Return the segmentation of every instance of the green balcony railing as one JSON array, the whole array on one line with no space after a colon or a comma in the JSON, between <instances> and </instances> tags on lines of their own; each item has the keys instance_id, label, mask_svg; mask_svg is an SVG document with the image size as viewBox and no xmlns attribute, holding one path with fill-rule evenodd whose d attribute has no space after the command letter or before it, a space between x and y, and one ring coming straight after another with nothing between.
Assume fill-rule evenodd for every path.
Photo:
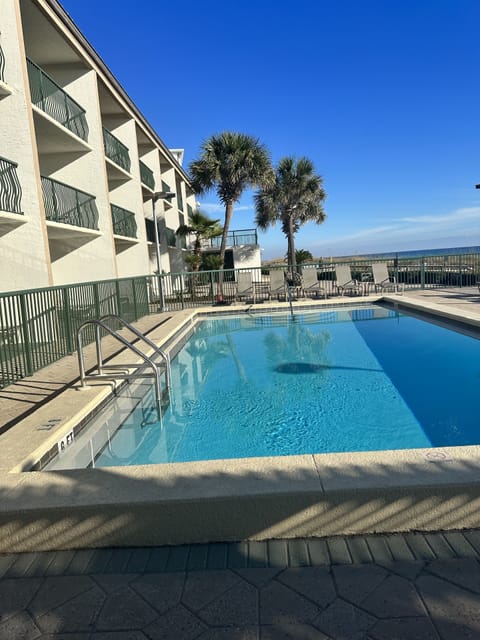
<instances>
[{"instance_id":1,"label":"green balcony railing","mask_svg":"<svg viewBox=\"0 0 480 640\"><path fill-rule=\"evenodd\" d=\"M47 221L51 221L94 230L98 230L98 212L94 196L52 179L42 176L42 189Z\"/></svg>"},{"instance_id":2,"label":"green balcony railing","mask_svg":"<svg viewBox=\"0 0 480 640\"><path fill-rule=\"evenodd\" d=\"M166 235L167 245L171 247L176 247L176 241L177 237L176 234L174 230L167 227L166 230Z\"/></svg>"},{"instance_id":3,"label":"green balcony railing","mask_svg":"<svg viewBox=\"0 0 480 640\"><path fill-rule=\"evenodd\" d=\"M0 45L0 81L4 82L5 80L5 57L2 49Z\"/></svg>"},{"instance_id":4,"label":"green balcony railing","mask_svg":"<svg viewBox=\"0 0 480 640\"><path fill-rule=\"evenodd\" d=\"M105 155L116 164L125 170L129 172L131 167L131 162L128 148L105 127L103 129L103 135Z\"/></svg>"},{"instance_id":5,"label":"green balcony railing","mask_svg":"<svg viewBox=\"0 0 480 640\"><path fill-rule=\"evenodd\" d=\"M181 211L185 210L184 209L184 205L182 196L180 190L180 188L178 188L177 193L177 201L178 209Z\"/></svg>"},{"instance_id":6,"label":"green balcony railing","mask_svg":"<svg viewBox=\"0 0 480 640\"><path fill-rule=\"evenodd\" d=\"M114 234L131 238L137 238L137 224L135 218L135 214L121 207L112 204L111 208L113 227Z\"/></svg>"},{"instance_id":7,"label":"green balcony railing","mask_svg":"<svg viewBox=\"0 0 480 640\"><path fill-rule=\"evenodd\" d=\"M189 220L192 216L193 214L193 209L190 204L187 204L187 213Z\"/></svg>"},{"instance_id":8,"label":"green balcony railing","mask_svg":"<svg viewBox=\"0 0 480 640\"><path fill-rule=\"evenodd\" d=\"M229 246L252 245L258 244L257 229L246 229L244 230L232 231L227 234L227 240L226 245ZM219 248L221 245L221 235L204 241L205 245L207 246Z\"/></svg>"},{"instance_id":9,"label":"green balcony railing","mask_svg":"<svg viewBox=\"0 0 480 640\"><path fill-rule=\"evenodd\" d=\"M155 188L155 183L153 171L146 165L141 161L139 161L140 171L141 182L152 190Z\"/></svg>"},{"instance_id":10,"label":"green balcony railing","mask_svg":"<svg viewBox=\"0 0 480 640\"><path fill-rule=\"evenodd\" d=\"M170 186L163 180L161 182L162 192L171 192Z\"/></svg>"},{"instance_id":11,"label":"green balcony railing","mask_svg":"<svg viewBox=\"0 0 480 640\"><path fill-rule=\"evenodd\" d=\"M88 127L85 110L74 100L49 76L37 65L27 58L27 65L32 103L62 125L85 141L88 139Z\"/></svg>"},{"instance_id":12,"label":"green balcony railing","mask_svg":"<svg viewBox=\"0 0 480 640\"><path fill-rule=\"evenodd\" d=\"M147 240L147 241L151 242L155 242L155 229L153 220L145 219L146 234Z\"/></svg>"},{"instance_id":13,"label":"green balcony railing","mask_svg":"<svg viewBox=\"0 0 480 640\"><path fill-rule=\"evenodd\" d=\"M21 214L21 198L22 192L20 183L16 172L17 164L4 158L0 157L0 211L2 211Z\"/></svg>"}]
</instances>

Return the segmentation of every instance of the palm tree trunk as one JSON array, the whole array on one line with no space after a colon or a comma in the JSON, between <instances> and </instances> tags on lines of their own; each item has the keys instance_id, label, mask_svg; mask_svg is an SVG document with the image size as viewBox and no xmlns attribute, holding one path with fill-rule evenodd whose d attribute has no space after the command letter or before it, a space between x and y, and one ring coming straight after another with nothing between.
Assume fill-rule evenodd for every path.
<instances>
[{"instance_id":1,"label":"palm tree trunk","mask_svg":"<svg viewBox=\"0 0 480 640\"><path fill-rule=\"evenodd\" d=\"M220 250L220 256L222 259L222 266L224 262L227 238L232 217L233 213L234 205L234 201L228 201L226 207L224 224L221 243Z\"/></svg>"},{"instance_id":2,"label":"palm tree trunk","mask_svg":"<svg viewBox=\"0 0 480 640\"><path fill-rule=\"evenodd\" d=\"M221 270L219 273L219 277L217 297L218 301L223 301L223 274L225 255L227 240L228 233L233 213L234 205L234 201L228 201L226 205L224 225L223 230L221 243L220 250L221 266Z\"/></svg>"},{"instance_id":3,"label":"palm tree trunk","mask_svg":"<svg viewBox=\"0 0 480 640\"><path fill-rule=\"evenodd\" d=\"M201 243L199 235L197 234L195 238L194 247L194 248L193 252L196 257L199 257L201 254ZM200 269L200 262L194 264L194 266L193 270L195 271L199 271Z\"/></svg>"},{"instance_id":4,"label":"palm tree trunk","mask_svg":"<svg viewBox=\"0 0 480 640\"><path fill-rule=\"evenodd\" d=\"M292 275L296 272L295 243L294 234L293 218L290 214L288 221L288 256L289 268L291 269Z\"/></svg>"}]
</instances>

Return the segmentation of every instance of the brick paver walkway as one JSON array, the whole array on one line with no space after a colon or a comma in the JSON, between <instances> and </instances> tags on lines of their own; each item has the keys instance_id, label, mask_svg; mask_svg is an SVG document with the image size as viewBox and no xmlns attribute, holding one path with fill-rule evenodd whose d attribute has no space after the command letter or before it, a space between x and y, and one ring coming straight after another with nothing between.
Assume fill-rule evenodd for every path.
<instances>
[{"instance_id":1,"label":"brick paver walkway","mask_svg":"<svg viewBox=\"0 0 480 640\"><path fill-rule=\"evenodd\" d=\"M480 531L427 534L416 534L240 543L130 549L110 549L39 553L0 556L0 639L5 640L194 640L288 640L456 640L480 638Z\"/></svg>"}]
</instances>

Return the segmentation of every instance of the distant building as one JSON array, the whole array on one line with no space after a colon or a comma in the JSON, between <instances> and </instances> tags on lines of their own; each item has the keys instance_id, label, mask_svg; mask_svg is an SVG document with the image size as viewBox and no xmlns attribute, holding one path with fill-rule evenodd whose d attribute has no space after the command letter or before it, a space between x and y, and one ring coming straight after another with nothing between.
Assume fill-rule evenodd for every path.
<instances>
[{"instance_id":1,"label":"distant building","mask_svg":"<svg viewBox=\"0 0 480 640\"><path fill-rule=\"evenodd\" d=\"M156 271L155 235L152 217L152 199L155 192L173 193L170 199L159 198L156 203L161 241L161 270L167 272L184 270L185 240L175 236L175 230L188 219L195 206L195 198L182 165L183 149L169 150L126 93L101 59L56 0L0 0L1 31L0 38L0 290L5 291L148 274Z\"/></svg>"},{"instance_id":2,"label":"distant building","mask_svg":"<svg viewBox=\"0 0 480 640\"><path fill-rule=\"evenodd\" d=\"M243 229L245 230L229 231L227 238L227 242L225 254L225 269L252 268L257 268L261 267L261 249L258 243L258 235L256 229ZM202 252L207 253L218 254L220 250L221 236L202 241ZM260 278L261 275L259 271L256 275Z\"/></svg>"}]
</instances>

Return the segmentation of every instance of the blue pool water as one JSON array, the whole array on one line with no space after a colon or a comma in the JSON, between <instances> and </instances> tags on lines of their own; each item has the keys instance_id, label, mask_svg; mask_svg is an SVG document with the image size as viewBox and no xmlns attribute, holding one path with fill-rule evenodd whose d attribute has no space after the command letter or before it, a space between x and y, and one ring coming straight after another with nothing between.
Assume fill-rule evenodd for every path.
<instances>
[{"instance_id":1,"label":"blue pool water","mask_svg":"<svg viewBox=\"0 0 480 640\"><path fill-rule=\"evenodd\" d=\"M173 462L226 458L463 445L479 442L478 402L480 383L480 340L417 318L378 306L300 314L293 320L288 316L243 315L206 320L198 324L193 335L172 363L173 397L161 424L147 419L151 413L144 402L128 412L124 426L109 436L108 446L98 447L95 466Z\"/></svg>"}]
</instances>

